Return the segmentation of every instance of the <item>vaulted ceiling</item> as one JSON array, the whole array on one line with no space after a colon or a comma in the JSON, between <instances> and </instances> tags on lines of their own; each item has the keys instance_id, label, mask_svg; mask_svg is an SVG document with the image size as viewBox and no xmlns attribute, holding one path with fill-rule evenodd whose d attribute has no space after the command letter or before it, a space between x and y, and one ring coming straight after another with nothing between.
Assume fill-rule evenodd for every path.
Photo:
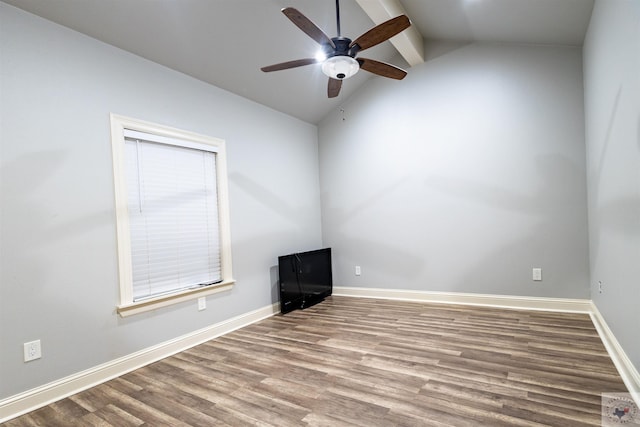
<instances>
[{"instance_id":1,"label":"vaulted ceiling","mask_svg":"<svg viewBox=\"0 0 640 427\"><path fill-rule=\"evenodd\" d=\"M366 72L360 72L344 82L340 96L329 100L326 95L327 79L322 73L319 64L270 73L262 73L259 67L279 62L314 56L318 45L289 21L280 11L283 7L294 6L331 37L336 36L335 0L1 0L10 4L125 50L308 122L317 123L333 108L337 107L370 78L381 78ZM594 0L341 0L340 5L342 35L353 39L380 22L380 13L393 17L398 7L406 12L418 39L472 42L545 44L581 46L587 29ZM366 57L392 63L411 72L410 67L396 49L407 49L407 44L385 42L366 51Z\"/></svg>"}]
</instances>

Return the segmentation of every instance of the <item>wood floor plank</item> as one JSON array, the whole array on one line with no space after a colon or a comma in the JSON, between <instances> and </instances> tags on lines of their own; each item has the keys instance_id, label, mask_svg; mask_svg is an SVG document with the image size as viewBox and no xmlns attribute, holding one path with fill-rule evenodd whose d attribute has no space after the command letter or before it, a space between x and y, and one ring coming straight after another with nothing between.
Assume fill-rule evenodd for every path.
<instances>
[{"instance_id":1,"label":"wood floor plank","mask_svg":"<svg viewBox=\"0 0 640 427\"><path fill-rule=\"evenodd\" d=\"M516 310L358 298L332 297L310 308L268 318L2 424L2 427L35 426L216 426L431 426L490 427L600 426L602 393L627 391L587 314Z\"/></svg>"},{"instance_id":2,"label":"wood floor plank","mask_svg":"<svg viewBox=\"0 0 640 427\"><path fill-rule=\"evenodd\" d=\"M115 405L109 404L83 417L78 424L80 425L105 426L135 427L144 425L144 421L132 415Z\"/></svg>"}]
</instances>

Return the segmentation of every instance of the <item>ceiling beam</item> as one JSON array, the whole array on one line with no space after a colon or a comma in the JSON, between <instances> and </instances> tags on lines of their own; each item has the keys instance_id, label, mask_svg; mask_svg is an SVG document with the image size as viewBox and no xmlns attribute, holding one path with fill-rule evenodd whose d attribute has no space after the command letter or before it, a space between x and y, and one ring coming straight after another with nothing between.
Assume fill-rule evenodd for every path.
<instances>
[{"instance_id":1,"label":"ceiling beam","mask_svg":"<svg viewBox=\"0 0 640 427\"><path fill-rule=\"evenodd\" d=\"M411 67L424 62L424 50L423 37L414 25L389 40ZM359 5L372 20L377 25L387 20L406 13L399 0L356 0Z\"/></svg>"}]
</instances>

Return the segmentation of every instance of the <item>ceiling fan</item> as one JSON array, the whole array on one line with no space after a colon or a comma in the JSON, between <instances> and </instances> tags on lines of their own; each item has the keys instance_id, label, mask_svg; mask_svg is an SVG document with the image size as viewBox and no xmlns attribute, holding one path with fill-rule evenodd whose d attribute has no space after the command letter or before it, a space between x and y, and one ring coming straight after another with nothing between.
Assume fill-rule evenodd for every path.
<instances>
[{"instance_id":1,"label":"ceiling fan","mask_svg":"<svg viewBox=\"0 0 640 427\"><path fill-rule=\"evenodd\" d=\"M393 65L371 59L356 57L359 52L379 44L403 31L411 25L409 18L404 14L386 21L374 27L354 40L342 36L340 28L340 15L339 0L336 0L336 16L338 37L330 38L310 20L295 8L288 7L281 10L293 23L314 40L321 45L322 53L319 57L301 59L265 66L260 69L264 72L269 72L293 68L322 62L322 72L329 77L328 88L328 98L338 97L344 79L351 77L360 69L382 76L399 80L403 79L407 72Z\"/></svg>"}]
</instances>

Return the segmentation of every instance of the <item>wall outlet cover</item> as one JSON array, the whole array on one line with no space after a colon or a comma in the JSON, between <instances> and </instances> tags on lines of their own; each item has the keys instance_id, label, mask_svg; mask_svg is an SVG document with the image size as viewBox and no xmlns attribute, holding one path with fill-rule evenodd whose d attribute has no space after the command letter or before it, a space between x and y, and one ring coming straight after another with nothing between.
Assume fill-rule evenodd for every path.
<instances>
[{"instance_id":1,"label":"wall outlet cover","mask_svg":"<svg viewBox=\"0 0 640 427\"><path fill-rule=\"evenodd\" d=\"M535 281L541 281L542 279L542 269L540 268L533 268L532 273L532 279Z\"/></svg>"},{"instance_id":2,"label":"wall outlet cover","mask_svg":"<svg viewBox=\"0 0 640 427\"><path fill-rule=\"evenodd\" d=\"M24 343L24 361L27 362L42 358L41 357L41 344L40 340Z\"/></svg>"}]
</instances>

